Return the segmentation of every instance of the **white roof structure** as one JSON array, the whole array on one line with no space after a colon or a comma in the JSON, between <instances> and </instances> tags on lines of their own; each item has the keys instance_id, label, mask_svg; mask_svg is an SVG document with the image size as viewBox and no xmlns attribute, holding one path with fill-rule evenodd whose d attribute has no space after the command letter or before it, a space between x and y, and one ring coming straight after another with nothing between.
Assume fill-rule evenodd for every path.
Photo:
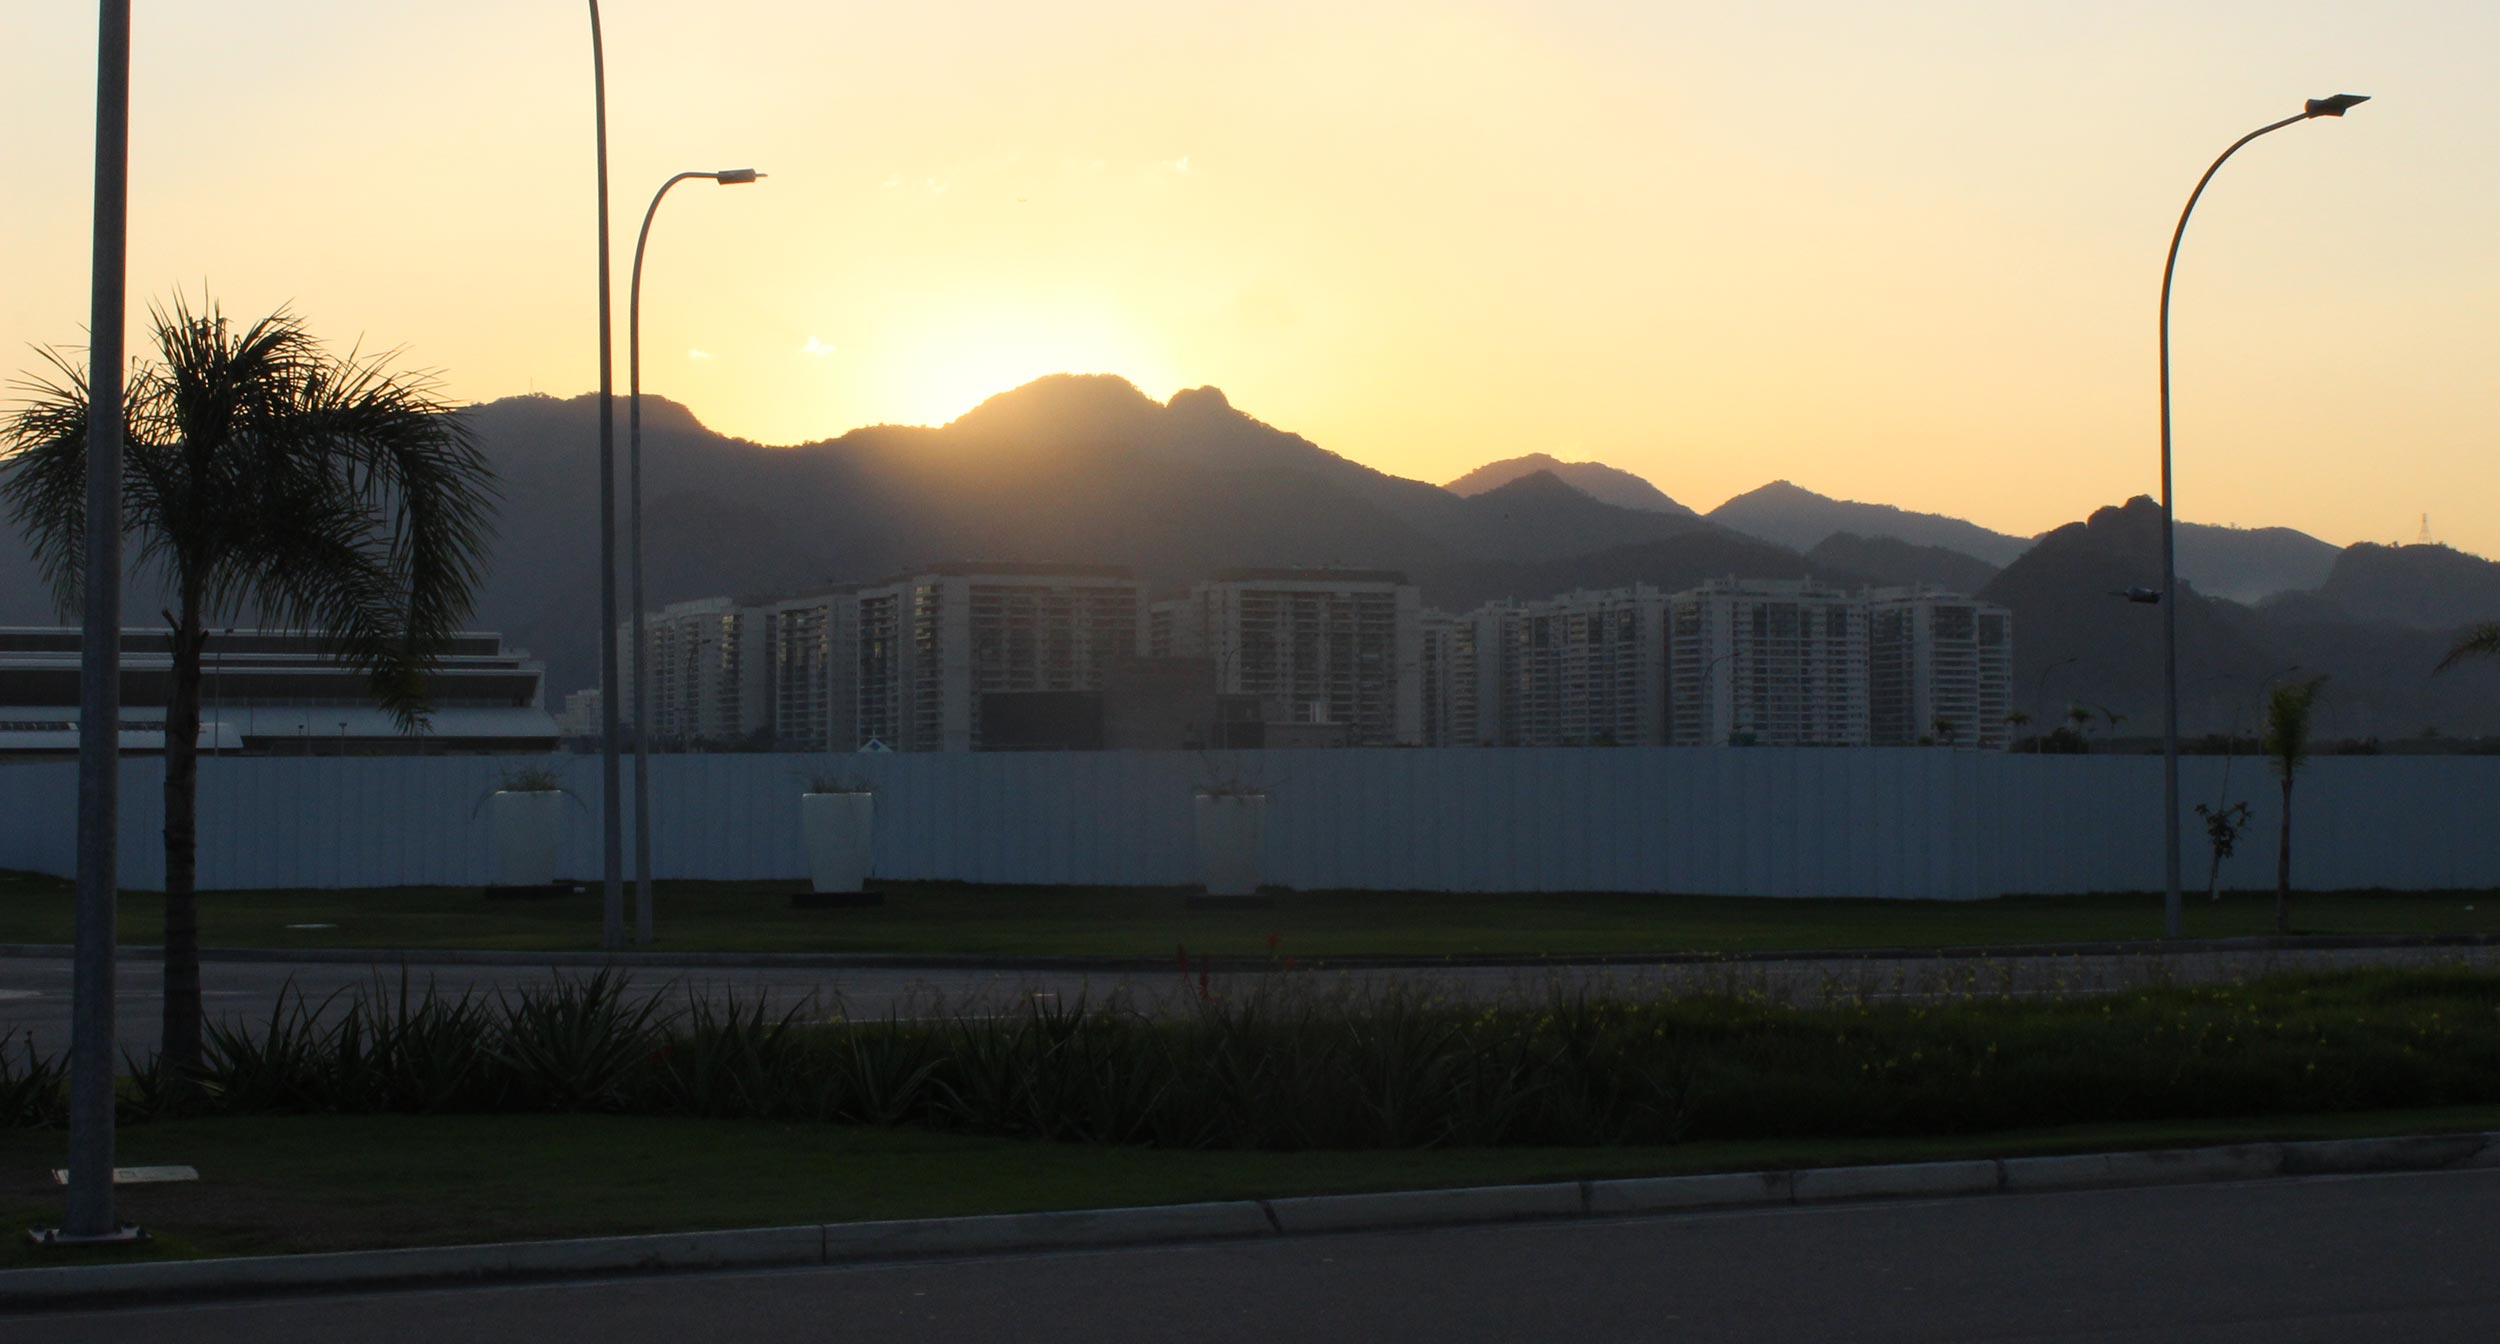
<instances>
[{"instance_id":1,"label":"white roof structure","mask_svg":"<svg viewBox=\"0 0 2500 1344\"><path fill-rule=\"evenodd\" d=\"M457 635L428 678L427 693L434 706L424 733L403 734L394 715L374 701L364 676L331 656L320 638L307 632L238 630L212 634L203 657L200 749L255 754L428 754L458 752L554 750L560 733L543 703L543 665L503 646L492 632ZM0 755L76 751L81 632L73 628L0 627ZM122 750L161 752L171 669L170 643L164 630L125 630L122 654Z\"/></svg>"}]
</instances>

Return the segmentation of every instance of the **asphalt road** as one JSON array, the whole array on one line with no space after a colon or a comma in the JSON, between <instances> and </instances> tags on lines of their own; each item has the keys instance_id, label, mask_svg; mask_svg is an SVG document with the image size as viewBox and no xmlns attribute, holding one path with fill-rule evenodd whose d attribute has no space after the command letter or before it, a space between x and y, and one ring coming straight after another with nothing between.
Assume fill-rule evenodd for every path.
<instances>
[{"instance_id":1,"label":"asphalt road","mask_svg":"<svg viewBox=\"0 0 2500 1344\"><path fill-rule=\"evenodd\" d=\"M479 1344L596 1338L603 1344L818 1340L1123 1344L1289 1340L1572 1341L2246 1341L2487 1341L2500 1336L2500 1172L2481 1171L1824 1206L1599 1222L1533 1224L802 1270L251 1301L0 1320L0 1337L76 1341L457 1340Z\"/></svg>"},{"instance_id":2,"label":"asphalt road","mask_svg":"<svg viewBox=\"0 0 2500 1344\"><path fill-rule=\"evenodd\" d=\"M2193 983L2285 971L2383 964L2500 967L2500 946L2250 952L2196 950L2147 955L2049 955L1979 958L1760 961L1646 966L1615 964L1297 972L1304 987L1361 989L1403 980L1474 998L1545 994L1555 985L1607 984L1635 991L1740 989L1803 1004L1862 995L1878 1000L2008 993L2029 996L2100 993L2159 983ZM630 971L634 984L656 990L752 1000L852 1017L923 1016L1010 1011L1034 994L1073 998L1123 992L1142 1005L1195 999L1196 984L1172 970L1047 972L983 968L927 969L761 967L665 969L644 967ZM402 966L393 958L370 963L210 961L202 967L206 1011L212 1020L265 1021L281 995L298 992L313 1001L383 985L395 993ZM64 1052L69 1038L71 963L64 957L0 958L0 1035L14 1052L30 1037L40 1053ZM160 961L125 957L117 965L117 1016L122 1046L136 1054L154 1047L161 1008ZM576 968L440 965L411 960L410 982L450 994L499 992L590 972ZM1215 993L1239 992L1261 976L1215 977Z\"/></svg>"}]
</instances>

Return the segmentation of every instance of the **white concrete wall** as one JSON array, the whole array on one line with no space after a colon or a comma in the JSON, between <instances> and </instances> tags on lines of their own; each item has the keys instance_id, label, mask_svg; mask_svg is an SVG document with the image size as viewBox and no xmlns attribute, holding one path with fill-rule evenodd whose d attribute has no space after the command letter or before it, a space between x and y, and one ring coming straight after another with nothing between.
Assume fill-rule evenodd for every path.
<instances>
[{"instance_id":1,"label":"white concrete wall","mask_svg":"<svg viewBox=\"0 0 2500 1344\"><path fill-rule=\"evenodd\" d=\"M875 782L878 876L1011 883L1183 885L1194 880L1192 786L1220 774L1265 783L1271 794L1264 858L1269 880L1298 888L1653 891L1768 896L1979 897L2160 887L2158 758L2031 756L1911 749L1620 749L1282 751L1229 754L1219 763L1191 753L904 754L838 757L842 769ZM201 879L206 888L485 885L492 877L489 818L482 805L510 758L227 758L201 762ZM2325 757L2312 760L2298 788L2294 875L2303 888L2500 888L2500 757ZM655 866L662 877L798 880L805 871L796 799L818 756L665 755L654 758ZM76 766L63 762L0 764L0 868L71 874ZM160 763L125 761L122 864L125 886L162 885ZM2273 880L2275 786L2262 761L2234 763L2231 794L2256 806L2225 885L2265 889ZM599 768L596 757L554 758L579 806L569 807L563 871L584 878L598 875ZM2183 762L2186 801L2214 798L2224 762L2196 757ZM2186 817L2187 885L2201 890L2206 856L2201 825Z\"/></svg>"}]
</instances>

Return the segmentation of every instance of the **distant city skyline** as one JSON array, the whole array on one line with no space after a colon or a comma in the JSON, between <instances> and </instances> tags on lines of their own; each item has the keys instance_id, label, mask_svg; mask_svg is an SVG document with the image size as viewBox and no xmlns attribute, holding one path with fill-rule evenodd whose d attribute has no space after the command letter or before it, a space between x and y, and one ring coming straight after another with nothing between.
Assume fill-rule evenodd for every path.
<instances>
[{"instance_id":1,"label":"distant city skyline","mask_svg":"<svg viewBox=\"0 0 2500 1344\"><path fill-rule=\"evenodd\" d=\"M1625 468L1699 510L1774 479L2030 535L2154 487L2153 314L2163 245L2194 177L2230 139L2328 92L2375 95L2346 121L2304 126L2250 148L2207 196L2183 256L2176 321L2180 514L2196 522L2297 527L2334 543L2412 541L2425 511L2440 541L2500 555L2500 518L2442 505L2500 498L2500 388L2485 367L2500 330L2490 238L2500 237L2500 105L2482 54L2500 47L2500 11L2460 2L2408 6L2399 18L2328 3L2043 7L1935 3L1871 13L1834 1L1702 10L1498 3L1268 6L1251 19L1115 0L1039 12L998 4L850 14L770 0L689 8L621 2L607 8L615 239L628 251L641 202L674 170L756 165L768 184L676 200L654 234L645 298L645 384L728 434L795 444L876 422L940 423L1039 374L1116 372L1155 397L1209 383L1258 416L1377 469L1432 482L1530 451ZM203 285L236 314L292 303L321 331L404 349L465 401L594 387L588 39L578 6L327 6L272 0L248 22L206 7L141 7L134 46L131 291L135 310ZM48 6L14 16L0 168L16 184L0 243L18 266L0 298L0 376L33 368L30 346L83 339L94 15Z\"/></svg>"}]
</instances>

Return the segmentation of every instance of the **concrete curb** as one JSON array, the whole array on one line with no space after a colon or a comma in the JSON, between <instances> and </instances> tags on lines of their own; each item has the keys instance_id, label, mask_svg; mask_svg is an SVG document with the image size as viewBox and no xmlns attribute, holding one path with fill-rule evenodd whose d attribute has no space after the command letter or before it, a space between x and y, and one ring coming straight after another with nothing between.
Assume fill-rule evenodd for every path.
<instances>
[{"instance_id":1,"label":"concrete curb","mask_svg":"<svg viewBox=\"0 0 2500 1344\"><path fill-rule=\"evenodd\" d=\"M0 1309L35 1311L298 1291L465 1285L498 1281L821 1265L1526 1221L1550 1221L1887 1199L2119 1188L2318 1175L2500 1168L2500 1131L2371 1139L2241 1144L2203 1148L1587 1181L1157 1206L371 1251L0 1271Z\"/></svg>"},{"instance_id":2,"label":"concrete curb","mask_svg":"<svg viewBox=\"0 0 2500 1344\"><path fill-rule=\"evenodd\" d=\"M1304 971L1518 968L1528 970L1600 966L1739 965L1786 962L1945 961L2455 948L2500 946L2500 936L2476 934L2425 935L2309 935L1934 947L1912 946L1795 949L1735 952L1606 953L1558 956L1467 955L1310 957L1297 959ZM1089 956L950 956L890 953L611 952L582 950L385 949L314 947L306 948L205 948L203 962L341 964L378 966L497 966L534 968L908 970L1020 972L1150 972L1176 969L1169 957ZM1224 974L1272 971L1272 960L1254 956L1193 957L1192 967ZM70 945L0 943L0 957L64 959L74 955ZM118 949L124 959L161 960L161 946L133 944Z\"/></svg>"}]
</instances>

